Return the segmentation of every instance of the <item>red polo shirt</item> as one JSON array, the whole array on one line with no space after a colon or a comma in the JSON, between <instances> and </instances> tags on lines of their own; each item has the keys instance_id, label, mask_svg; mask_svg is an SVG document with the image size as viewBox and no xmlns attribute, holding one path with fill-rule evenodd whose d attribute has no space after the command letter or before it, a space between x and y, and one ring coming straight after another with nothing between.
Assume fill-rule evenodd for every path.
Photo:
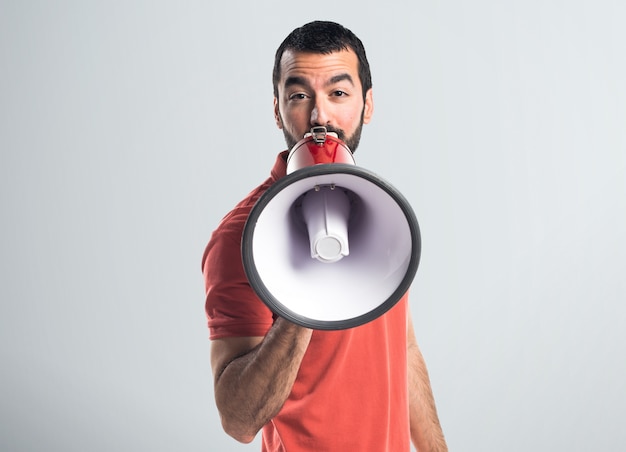
<instances>
[{"instance_id":1,"label":"red polo shirt","mask_svg":"<svg viewBox=\"0 0 626 452\"><path fill-rule=\"evenodd\" d=\"M351 452L401 452L410 450L406 339L407 338L407 295L383 316L362 326L340 331L314 331L290 395L278 415L263 428L263 451L314 452L330 451ZM283 152L277 158L269 178L252 192L224 217L208 243L203 258L203 269L206 291L206 311L211 339L233 337L264 336L273 324L274 316L252 290L244 273L240 250L242 233L247 217L258 198L277 180L286 174L285 158L287 153Z\"/></svg>"}]
</instances>

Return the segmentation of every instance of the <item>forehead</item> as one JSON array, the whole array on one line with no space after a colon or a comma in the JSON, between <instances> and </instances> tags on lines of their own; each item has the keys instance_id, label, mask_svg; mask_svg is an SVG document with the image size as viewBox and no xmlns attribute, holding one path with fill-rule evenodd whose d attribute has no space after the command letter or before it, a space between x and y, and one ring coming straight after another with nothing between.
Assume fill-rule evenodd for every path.
<instances>
[{"instance_id":1,"label":"forehead","mask_svg":"<svg viewBox=\"0 0 626 452\"><path fill-rule=\"evenodd\" d=\"M349 74L354 82L360 84L358 73L358 58L354 52L350 49L327 54L303 52L297 52L290 50L285 51L281 58L281 75L280 84L284 85L286 79L295 76L303 77L310 80L317 80L324 81L336 75L343 74Z\"/></svg>"}]
</instances>

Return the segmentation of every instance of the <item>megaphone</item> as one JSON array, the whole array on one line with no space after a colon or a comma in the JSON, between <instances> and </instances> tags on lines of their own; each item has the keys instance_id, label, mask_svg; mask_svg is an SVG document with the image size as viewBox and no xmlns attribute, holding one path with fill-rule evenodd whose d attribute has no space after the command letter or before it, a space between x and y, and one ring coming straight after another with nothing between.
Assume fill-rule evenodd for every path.
<instances>
[{"instance_id":1,"label":"megaphone","mask_svg":"<svg viewBox=\"0 0 626 452\"><path fill-rule=\"evenodd\" d=\"M352 153L342 141L323 127L314 127L291 150L287 158L287 175L276 182L261 196L253 207L244 228L241 247L244 270L252 288L263 302L277 315L305 327L321 330L337 330L355 327L374 320L392 308L409 289L418 268L421 251L420 229L413 210L401 193L390 184L372 172L356 166Z\"/></svg>"}]
</instances>

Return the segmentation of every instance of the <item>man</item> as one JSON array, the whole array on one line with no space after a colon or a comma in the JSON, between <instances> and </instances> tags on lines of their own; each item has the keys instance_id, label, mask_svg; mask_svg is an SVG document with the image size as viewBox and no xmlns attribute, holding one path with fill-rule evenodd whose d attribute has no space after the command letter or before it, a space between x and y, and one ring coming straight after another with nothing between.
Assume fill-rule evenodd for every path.
<instances>
[{"instance_id":1,"label":"man","mask_svg":"<svg viewBox=\"0 0 626 452\"><path fill-rule=\"evenodd\" d=\"M286 173L287 150L280 153L268 179L224 217L207 246L203 259L203 269L207 294L206 307L211 341L211 358L216 402L224 430L240 442L248 443L263 429L263 451L350 451L395 452L410 451L411 440L418 451L446 451L447 447L439 423L425 364L415 339L406 295L384 315L362 326L340 331L313 331L276 316L257 298L246 279L240 253L241 236L246 219L253 205L267 188ZM354 151L358 147L362 126L370 121L373 111L372 87L369 66L362 43L350 30L332 22L313 22L293 31L280 46L276 54L273 78L274 88L274 115L278 128L282 129L289 149L314 126L323 126L335 133Z\"/></svg>"}]
</instances>

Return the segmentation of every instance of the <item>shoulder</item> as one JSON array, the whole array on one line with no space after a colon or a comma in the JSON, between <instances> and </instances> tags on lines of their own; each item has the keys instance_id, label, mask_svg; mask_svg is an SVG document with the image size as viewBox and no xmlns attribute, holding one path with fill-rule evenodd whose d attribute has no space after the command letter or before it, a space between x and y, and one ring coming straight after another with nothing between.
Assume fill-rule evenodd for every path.
<instances>
[{"instance_id":1,"label":"shoulder","mask_svg":"<svg viewBox=\"0 0 626 452\"><path fill-rule=\"evenodd\" d=\"M218 241L236 242L237 246L239 244L247 219L252 209L258 200L263 194L275 181L270 177L254 189L240 201L238 202L236 206L223 217L217 227L213 232L204 254L204 261L206 258L207 250L212 247Z\"/></svg>"}]
</instances>

